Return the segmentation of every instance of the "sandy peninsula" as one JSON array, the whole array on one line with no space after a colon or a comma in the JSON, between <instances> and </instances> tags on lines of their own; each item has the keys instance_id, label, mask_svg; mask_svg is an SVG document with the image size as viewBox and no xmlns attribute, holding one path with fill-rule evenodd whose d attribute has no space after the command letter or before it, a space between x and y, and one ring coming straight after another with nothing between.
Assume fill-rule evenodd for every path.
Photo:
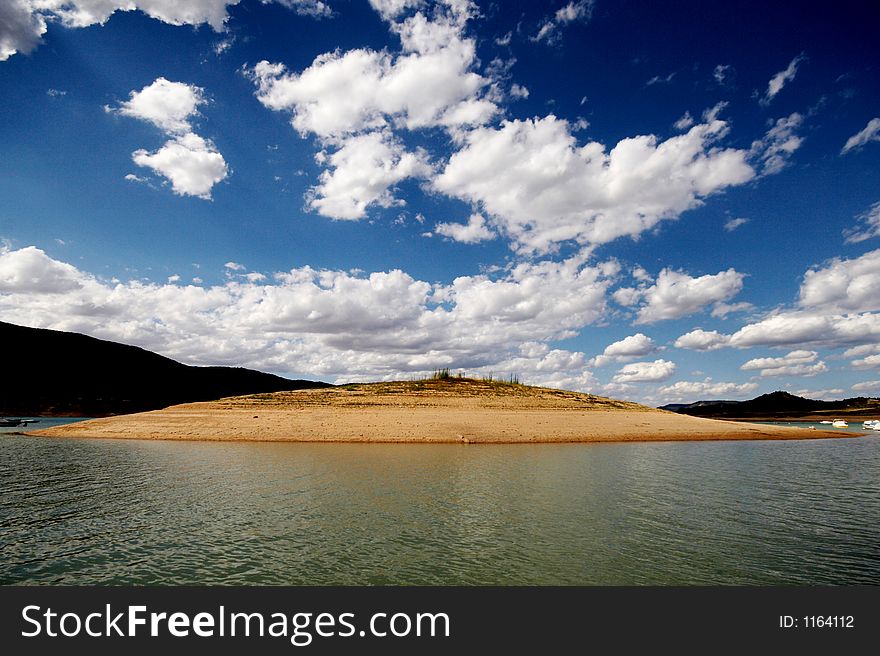
<instances>
[{"instance_id":1,"label":"sandy peninsula","mask_svg":"<svg viewBox=\"0 0 880 656\"><path fill-rule=\"evenodd\" d=\"M90 420L26 433L33 436L181 440L329 442L485 443L542 443L687 440L800 439L852 436L838 432L758 425L692 417L588 394L520 385L455 378L443 380L356 384L337 387L226 398L217 401L182 404L155 411Z\"/></svg>"}]
</instances>

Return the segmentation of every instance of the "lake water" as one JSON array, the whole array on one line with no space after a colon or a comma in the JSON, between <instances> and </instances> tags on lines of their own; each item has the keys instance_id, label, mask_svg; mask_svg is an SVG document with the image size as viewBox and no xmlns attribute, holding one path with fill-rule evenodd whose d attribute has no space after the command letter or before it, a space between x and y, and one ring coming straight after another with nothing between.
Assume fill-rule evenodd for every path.
<instances>
[{"instance_id":1,"label":"lake water","mask_svg":"<svg viewBox=\"0 0 880 656\"><path fill-rule=\"evenodd\" d=\"M0 583L107 584L880 584L880 436L836 440L544 445L376 445L233 443L52 439L5 435L0 439Z\"/></svg>"}]
</instances>

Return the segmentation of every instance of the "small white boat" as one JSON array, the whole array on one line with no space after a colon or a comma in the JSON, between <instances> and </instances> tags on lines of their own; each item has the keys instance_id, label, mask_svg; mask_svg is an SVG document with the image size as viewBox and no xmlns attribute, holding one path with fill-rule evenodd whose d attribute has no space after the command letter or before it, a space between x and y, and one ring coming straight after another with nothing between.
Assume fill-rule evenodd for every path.
<instances>
[{"instance_id":1,"label":"small white boat","mask_svg":"<svg viewBox=\"0 0 880 656\"><path fill-rule=\"evenodd\" d=\"M863 428L871 430L876 430L880 431L880 420L867 420L863 422Z\"/></svg>"},{"instance_id":2,"label":"small white boat","mask_svg":"<svg viewBox=\"0 0 880 656\"><path fill-rule=\"evenodd\" d=\"M833 423L831 420L822 420L818 423L823 424L829 424L829 425Z\"/></svg>"},{"instance_id":3,"label":"small white boat","mask_svg":"<svg viewBox=\"0 0 880 656\"><path fill-rule=\"evenodd\" d=\"M839 428L847 428L848 426L847 422L844 420L834 420L832 423L832 427Z\"/></svg>"}]
</instances>

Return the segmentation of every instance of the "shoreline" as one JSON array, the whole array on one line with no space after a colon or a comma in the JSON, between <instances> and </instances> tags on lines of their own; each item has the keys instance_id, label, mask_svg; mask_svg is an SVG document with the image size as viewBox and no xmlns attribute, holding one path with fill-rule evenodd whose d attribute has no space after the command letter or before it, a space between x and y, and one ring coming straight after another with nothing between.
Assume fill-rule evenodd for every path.
<instances>
[{"instance_id":1,"label":"shoreline","mask_svg":"<svg viewBox=\"0 0 880 656\"><path fill-rule=\"evenodd\" d=\"M482 444L740 440L850 438L858 433L755 424L694 417L581 393L464 379L451 381L425 381L352 385L329 389L263 394L184 404L149 412L87 420L40 430L23 431L27 436L164 440L359 443L449 443Z\"/></svg>"}]
</instances>

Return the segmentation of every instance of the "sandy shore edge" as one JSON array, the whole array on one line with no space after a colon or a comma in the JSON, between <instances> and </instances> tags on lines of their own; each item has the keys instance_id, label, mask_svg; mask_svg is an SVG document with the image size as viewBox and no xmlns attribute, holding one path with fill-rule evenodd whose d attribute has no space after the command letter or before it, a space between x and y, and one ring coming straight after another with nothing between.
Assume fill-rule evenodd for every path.
<instances>
[{"instance_id":1,"label":"sandy shore edge","mask_svg":"<svg viewBox=\"0 0 880 656\"><path fill-rule=\"evenodd\" d=\"M218 402L184 404L156 411L91 420L41 430L25 431L28 436L157 440L403 443L540 443L731 440L805 439L858 437L852 433L742 423L693 417L655 410L583 410L564 408L539 408L519 409L441 406L437 407L416 407L380 405L360 407L231 407Z\"/></svg>"}]
</instances>

